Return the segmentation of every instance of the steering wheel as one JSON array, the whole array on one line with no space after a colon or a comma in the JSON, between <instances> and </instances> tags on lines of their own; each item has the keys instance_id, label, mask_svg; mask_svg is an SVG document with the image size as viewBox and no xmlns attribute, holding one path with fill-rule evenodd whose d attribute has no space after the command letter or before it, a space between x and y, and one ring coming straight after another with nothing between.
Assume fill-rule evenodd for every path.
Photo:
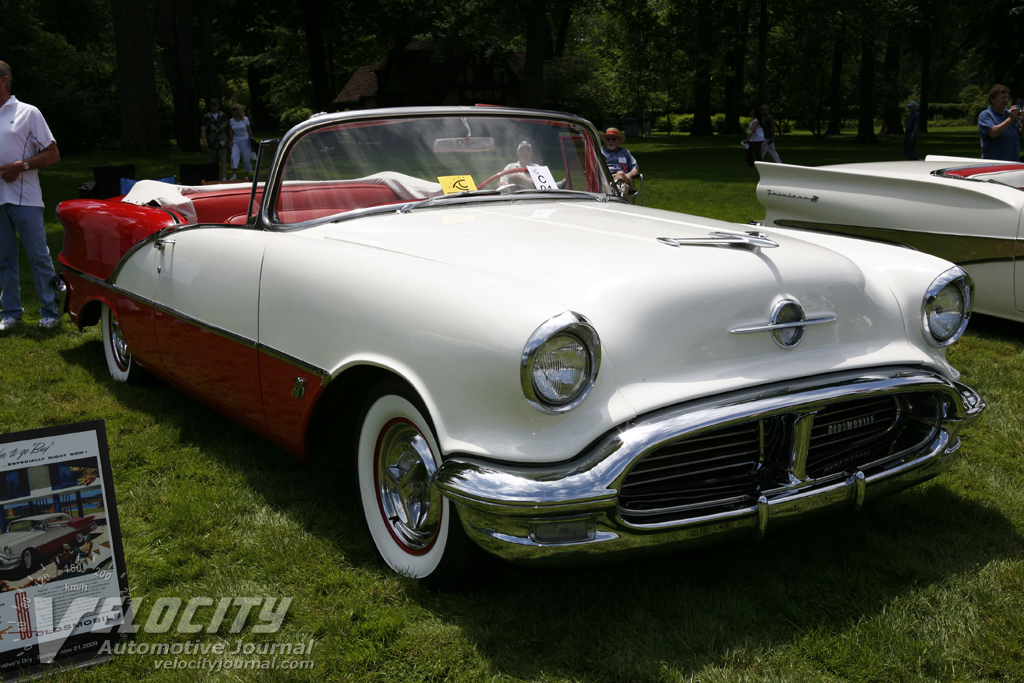
<instances>
[{"instance_id":1,"label":"steering wheel","mask_svg":"<svg viewBox=\"0 0 1024 683\"><path fill-rule=\"evenodd\" d=\"M496 173L477 184L477 189L482 189L487 185L493 181L504 176L516 173L529 173L528 169L524 167L520 167L516 168L513 168L500 171Z\"/></svg>"}]
</instances>

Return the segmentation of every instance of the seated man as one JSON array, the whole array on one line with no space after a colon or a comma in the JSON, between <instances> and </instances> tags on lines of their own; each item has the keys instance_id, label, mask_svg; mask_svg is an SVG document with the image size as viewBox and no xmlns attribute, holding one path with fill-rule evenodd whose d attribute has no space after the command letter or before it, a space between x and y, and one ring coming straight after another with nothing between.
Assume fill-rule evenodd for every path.
<instances>
[{"instance_id":1,"label":"seated man","mask_svg":"<svg viewBox=\"0 0 1024 683\"><path fill-rule=\"evenodd\" d=\"M509 163L503 170L507 171L518 168L527 168L533 165L533 149L531 143L525 140L520 142L517 148L517 161ZM501 186L516 185L529 189L533 189L535 185L529 174L525 173L516 173L502 177Z\"/></svg>"},{"instance_id":2,"label":"seated man","mask_svg":"<svg viewBox=\"0 0 1024 683\"><path fill-rule=\"evenodd\" d=\"M602 135L605 145L601 150L609 170L612 174L613 182L621 182L625 187L624 197L634 193L633 180L640 173L636 161L633 156L627 149L620 147L625 137L618 128L610 127Z\"/></svg>"}]
</instances>

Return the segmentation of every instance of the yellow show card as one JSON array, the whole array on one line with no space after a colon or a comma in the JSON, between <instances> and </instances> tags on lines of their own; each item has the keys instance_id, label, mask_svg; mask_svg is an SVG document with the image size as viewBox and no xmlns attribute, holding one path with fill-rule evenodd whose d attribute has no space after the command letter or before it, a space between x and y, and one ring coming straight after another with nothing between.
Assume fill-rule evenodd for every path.
<instances>
[{"instance_id":1,"label":"yellow show card","mask_svg":"<svg viewBox=\"0 0 1024 683\"><path fill-rule=\"evenodd\" d=\"M459 175L455 176L450 176L438 177L437 179L441 186L444 194L450 194L467 191L473 191L477 190L475 183L470 175Z\"/></svg>"}]
</instances>

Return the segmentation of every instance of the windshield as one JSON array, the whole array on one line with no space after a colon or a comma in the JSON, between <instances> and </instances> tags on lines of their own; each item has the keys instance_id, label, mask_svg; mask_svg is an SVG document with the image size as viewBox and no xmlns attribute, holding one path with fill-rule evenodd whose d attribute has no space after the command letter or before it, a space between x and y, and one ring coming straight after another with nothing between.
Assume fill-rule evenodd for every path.
<instances>
[{"instance_id":1,"label":"windshield","mask_svg":"<svg viewBox=\"0 0 1024 683\"><path fill-rule=\"evenodd\" d=\"M272 205L271 220L286 224L313 220L354 210L391 205L475 192L566 191L609 193L609 188L602 166L596 163L596 143L591 131L577 122L537 117L464 116L455 114L337 122L306 130L285 152L278 189Z\"/></svg>"}]
</instances>

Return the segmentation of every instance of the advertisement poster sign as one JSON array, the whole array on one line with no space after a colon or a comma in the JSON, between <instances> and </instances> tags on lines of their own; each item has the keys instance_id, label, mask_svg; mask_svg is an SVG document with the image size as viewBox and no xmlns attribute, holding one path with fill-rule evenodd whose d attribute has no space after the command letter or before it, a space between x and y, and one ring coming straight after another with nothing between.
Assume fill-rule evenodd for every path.
<instances>
[{"instance_id":1,"label":"advertisement poster sign","mask_svg":"<svg viewBox=\"0 0 1024 683\"><path fill-rule=\"evenodd\" d=\"M117 638L130 603L104 424L98 421L0 435L0 675L5 681L38 675L58 668L89 665L109 660L110 643Z\"/></svg>"}]
</instances>

